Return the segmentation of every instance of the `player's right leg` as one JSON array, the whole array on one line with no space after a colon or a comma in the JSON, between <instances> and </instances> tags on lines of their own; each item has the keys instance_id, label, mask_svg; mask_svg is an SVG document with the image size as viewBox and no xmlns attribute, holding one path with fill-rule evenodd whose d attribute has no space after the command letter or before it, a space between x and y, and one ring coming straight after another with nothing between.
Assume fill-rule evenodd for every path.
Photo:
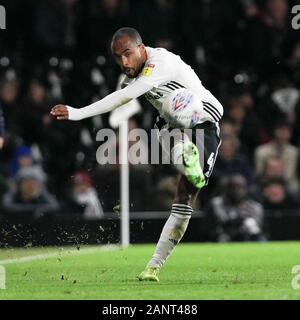
<instances>
[{"instance_id":1,"label":"player's right leg","mask_svg":"<svg viewBox=\"0 0 300 320\"><path fill-rule=\"evenodd\" d=\"M177 188L176 196L171 210L171 214L164 227L152 258L147 265L144 271L138 277L140 281L159 281L158 276L159 271L176 246L182 238L186 230L193 211L194 202L198 195L200 188L197 187L197 183L192 183L190 178L198 174L197 167L193 162L197 160L201 169L200 153L203 152L203 168L206 185L212 172L220 144L219 129L217 124L208 123L196 127L194 131L194 139L199 133L203 138L203 145L199 147L200 151L193 154L193 147L187 151L186 163L182 162L183 167L179 166L178 170L184 173L180 178ZM185 150L182 144L181 143L182 150ZM177 153L180 154L180 148ZM189 146L188 142L186 145Z\"/></svg>"},{"instance_id":2,"label":"player's right leg","mask_svg":"<svg viewBox=\"0 0 300 320\"><path fill-rule=\"evenodd\" d=\"M209 122L205 122L205 123L197 125L192 129L192 137L191 139L185 135L183 139L177 139L172 150L172 158L173 163L178 170L185 175L192 185L199 189L203 188L207 184L212 173L217 156L221 141L219 133L220 129L218 124Z\"/></svg>"},{"instance_id":3,"label":"player's right leg","mask_svg":"<svg viewBox=\"0 0 300 320\"><path fill-rule=\"evenodd\" d=\"M198 149L195 144L191 141L187 141L183 142L178 142L178 144L174 146L173 150L173 154L178 153L177 158L182 157L182 165L178 165L175 159L174 164L187 178L196 188L201 189L205 185L206 181L203 171L200 164L200 155Z\"/></svg>"},{"instance_id":4,"label":"player's right leg","mask_svg":"<svg viewBox=\"0 0 300 320\"><path fill-rule=\"evenodd\" d=\"M170 160L177 170L185 176L196 188L201 189L205 185L206 181L201 165L199 150L192 140L193 140L193 129L186 129L190 131L188 134L179 129L171 129L167 128L160 131L159 135L161 144L165 154L169 155Z\"/></svg>"}]
</instances>

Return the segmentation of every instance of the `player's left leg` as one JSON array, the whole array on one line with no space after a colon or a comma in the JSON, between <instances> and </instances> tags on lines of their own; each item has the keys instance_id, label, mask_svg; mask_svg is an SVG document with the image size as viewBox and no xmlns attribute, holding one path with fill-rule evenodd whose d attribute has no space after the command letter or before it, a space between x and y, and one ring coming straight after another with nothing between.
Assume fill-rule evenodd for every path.
<instances>
[{"instance_id":1,"label":"player's left leg","mask_svg":"<svg viewBox=\"0 0 300 320\"><path fill-rule=\"evenodd\" d=\"M184 175L180 175L179 181L177 186L177 190L170 216L164 226L154 253L151 259L147 265L144 271L137 277L142 281L146 280L151 281L159 281L158 276L159 271L176 246L182 238L188 226L193 210L194 203L199 191Z\"/></svg>"}]
</instances>

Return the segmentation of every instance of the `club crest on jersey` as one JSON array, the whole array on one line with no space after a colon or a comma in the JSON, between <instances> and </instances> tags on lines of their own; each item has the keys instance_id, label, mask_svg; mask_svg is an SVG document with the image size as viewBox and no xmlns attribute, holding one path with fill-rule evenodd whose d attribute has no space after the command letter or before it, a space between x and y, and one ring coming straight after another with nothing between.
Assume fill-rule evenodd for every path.
<instances>
[{"instance_id":1,"label":"club crest on jersey","mask_svg":"<svg viewBox=\"0 0 300 320\"><path fill-rule=\"evenodd\" d=\"M184 95L183 95L180 93L179 93L173 98L172 103L172 108L174 112L177 112L187 107L191 101L192 99L192 94Z\"/></svg>"}]
</instances>

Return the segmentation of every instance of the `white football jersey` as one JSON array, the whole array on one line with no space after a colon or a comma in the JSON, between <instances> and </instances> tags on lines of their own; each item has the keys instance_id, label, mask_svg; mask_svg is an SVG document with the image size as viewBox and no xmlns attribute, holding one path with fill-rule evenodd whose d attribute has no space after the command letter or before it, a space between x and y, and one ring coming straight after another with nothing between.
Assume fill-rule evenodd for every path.
<instances>
[{"instance_id":1,"label":"white football jersey","mask_svg":"<svg viewBox=\"0 0 300 320\"><path fill-rule=\"evenodd\" d=\"M131 79L126 76L122 82L121 86L124 87L136 81L145 83L152 86L151 90L144 94L148 101L162 114L162 108L164 100L176 89L184 88L188 89L198 96L203 104L203 109L201 108L200 119L199 117L198 123L202 123L206 121L215 122L219 122L223 115L223 108L221 104L202 84L200 80L192 68L181 59L180 56L174 54L163 48L156 48L146 47L146 50L148 58L142 71L136 78Z\"/></svg>"}]
</instances>

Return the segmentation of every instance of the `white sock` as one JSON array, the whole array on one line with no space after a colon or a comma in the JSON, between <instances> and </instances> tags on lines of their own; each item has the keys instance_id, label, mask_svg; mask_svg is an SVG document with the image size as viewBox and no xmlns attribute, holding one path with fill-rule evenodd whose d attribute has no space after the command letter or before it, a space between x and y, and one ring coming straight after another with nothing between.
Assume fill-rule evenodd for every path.
<instances>
[{"instance_id":1,"label":"white sock","mask_svg":"<svg viewBox=\"0 0 300 320\"><path fill-rule=\"evenodd\" d=\"M186 230L193 211L193 209L191 206L182 204L173 204L172 207L171 214L165 224L153 255L152 258L147 265L149 267L155 266L160 268L166 260L170 255L176 246L182 238Z\"/></svg>"}]
</instances>

